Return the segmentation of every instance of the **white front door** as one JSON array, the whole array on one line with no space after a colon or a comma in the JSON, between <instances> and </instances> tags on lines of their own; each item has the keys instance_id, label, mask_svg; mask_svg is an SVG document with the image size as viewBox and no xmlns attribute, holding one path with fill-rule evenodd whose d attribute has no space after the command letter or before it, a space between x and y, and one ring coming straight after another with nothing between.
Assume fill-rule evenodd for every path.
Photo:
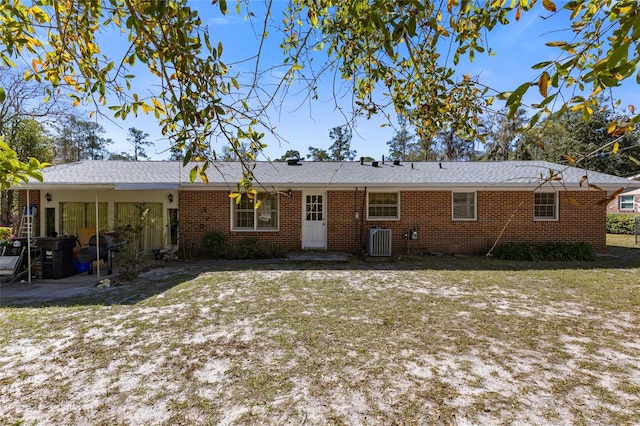
<instances>
[{"instance_id":1,"label":"white front door","mask_svg":"<svg viewBox=\"0 0 640 426\"><path fill-rule=\"evenodd\" d=\"M319 249L326 250L327 246L326 221L326 193L310 192L308 193L303 193L303 203L302 210L303 214L302 235L302 249Z\"/></svg>"}]
</instances>

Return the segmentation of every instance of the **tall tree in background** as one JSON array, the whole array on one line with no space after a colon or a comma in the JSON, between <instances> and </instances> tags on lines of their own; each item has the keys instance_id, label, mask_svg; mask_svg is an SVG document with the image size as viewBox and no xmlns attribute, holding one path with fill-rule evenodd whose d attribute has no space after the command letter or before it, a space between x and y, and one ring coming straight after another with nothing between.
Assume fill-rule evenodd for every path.
<instances>
[{"instance_id":1,"label":"tall tree in background","mask_svg":"<svg viewBox=\"0 0 640 426\"><path fill-rule=\"evenodd\" d=\"M108 158L109 152L106 146L113 144L113 140L109 138L105 138L100 135L106 132L103 127L94 121L88 121L83 123L83 126L86 132L86 144L84 147L84 152L83 159L98 160L104 160Z\"/></svg>"},{"instance_id":2,"label":"tall tree in background","mask_svg":"<svg viewBox=\"0 0 640 426\"><path fill-rule=\"evenodd\" d=\"M212 154L210 152L209 146L201 145L192 150L190 159L200 161L204 161L203 159L215 157L216 161L220 160L216 152L215 156ZM169 147L169 151L170 155L169 160L172 161L184 161L186 157L185 152L185 148L174 144ZM226 148L223 145L220 149L224 152Z\"/></svg>"},{"instance_id":3,"label":"tall tree in background","mask_svg":"<svg viewBox=\"0 0 640 426\"><path fill-rule=\"evenodd\" d=\"M351 149L352 131L348 125L334 127L330 130L329 135L333 142L329 148L328 153L331 160L336 161L352 161L356 155L356 151Z\"/></svg>"},{"instance_id":4,"label":"tall tree in background","mask_svg":"<svg viewBox=\"0 0 640 426\"><path fill-rule=\"evenodd\" d=\"M105 131L103 127L93 121L84 121L75 115L68 115L65 120L61 122L57 129L58 133L54 138L54 162L58 164L86 160L102 160L108 158L109 153L106 147L114 142L110 139L106 139L101 136Z\"/></svg>"},{"instance_id":5,"label":"tall tree in background","mask_svg":"<svg viewBox=\"0 0 640 426\"><path fill-rule=\"evenodd\" d=\"M148 140L149 134L144 132L141 130L132 127L128 129L129 133L129 137L127 140L133 147L133 161L138 161L140 158L149 159L149 157L146 153L144 149L145 146L151 146L154 144Z\"/></svg>"},{"instance_id":6,"label":"tall tree in background","mask_svg":"<svg viewBox=\"0 0 640 426\"><path fill-rule=\"evenodd\" d=\"M391 140L387 142L389 149L389 156L391 160L414 161L424 159L424 154L423 156L419 149L419 145L414 140L416 136L409 132L406 118L403 116L399 116L398 119L399 128L396 132Z\"/></svg>"},{"instance_id":7,"label":"tall tree in background","mask_svg":"<svg viewBox=\"0 0 640 426\"><path fill-rule=\"evenodd\" d=\"M356 151L351 149L352 132L348 125L334 127L330 130L329 135L330 139L333 141L328 150L326 150L310 146L307 157L313 161L352 161L355 157Z\"/></svg>"},{"instance_id":8,"label":"tall tree in background","mask_svg":"<svg viewBox=\"0 0 640 426\"><path fill-rule=\"evenodd\" d=\"M46 132L43 123L56 121L61 115L63 109L59 102L59 97L55 94L48 102L44 102L45 85L34 82L28 82L24 80L23 73L17 70L0 67L0 86L2 90L0 94L0 136L9 147L11 151L3 151L5 160L15 165L11 180L13 182L20 182L19 172L29 170L28 166L29 158L36 158L43 162L49 162L51 158L51 141ZM9 224L10 218L14 212L16 203L15 194L4 187L0 192L0 223ZM17 162L23 162L19 168Z\"/></svg>"},{"instance_id":9,"label":"tall tree in background","mask_svg":"<svg viewBox=\"0 0 640 426\"><path fill-rule=\"evenodd\" d=\"M522 135L517 145L516 155L518 159L544 160L569 165L578 165L587 169L625 177L637 173L639 166L637 162L640 157L640 131L637 129L629 133L623 132L616 134L609 131L616 121L625 120L608 108L603 108L593 112L589 121L585 122L580 111L569 112L560 117L552 117L542 122Z\"/></svg>"},{"instance_id":10,"label":"tall tree in background","mask_svg":"<svg viewBox=\"0 0 640 426\"><path fill-rule=\"evenodd\" d=\"M330 157L327 151L326 150L309 146L309 154L307 154L307 158L311 160L312 161L329 161Z\"/></svg>"},{"instance_id":11,"label":"tall tree in background","mask_svg":"<svg viewBox=\"0 0 640 426\"><path fill-rule=\"evenodd\" d=\"M505 110L495 113L489 113L487 118L484 122L487 135L487 139L485 145L485 154L483 159L493 161L503 161L508 160L515 156L515 148L522 128L528 120L525 110L521 109L511 118Z\"/></svg>"},{"instance_id":12,"label":"tall tree in background","mask_svg":"<svg viewBox=\"0 0 640 426\"><path fill-rule=\"evenodd\" d=\"M297 150L287 150L285 154L284 154L279 158L274 161L285 161L290 158L295 158L300 159L302 158L300 152Z\"/></svg>"},{"instance_id":13,"label":"tall tree in background","mask_svg":"<svg viewBox=\"0 0 640 426\"><path fill-rule=\"evenodd\" d=\"M467 161L477 159L477 153L475 149L475 142L461 138L454 130L439 132L435 141L437 157L438 160L449 161Z\"/></svg>"},{"instance_id":14,"label":"tall tree in background","mask_svg":"<svg viewBox=\"0 0 640 426\"><path fill-rule=\"evenodd\" d=\"M34 119L16 117L4 126L4 139L15 153L4 152L7 156L0 161L7 160L9 155L17 161L28 164L31 158L37 158L47 163L52 159L52 140L45 130L43 125ZM15 191L5 189L1 190L3 203L0 218L0 223L7 225L11 224L17 205L17 199ZM24 166L20 166L17 170L26 170ZM11 180L16 183L19 182L14 179Z\"/></svg>"},{"instance_id":15,"label":"tall tree in background","mask_svg":"<svg viewBox=\"0 0 640 426\"><path fill-rule=\"evenodd\" d=\"M41 159L46 162L51 162L53 158L53 140L41 123L32 118L16 118L6 125L4 129L4 138L15 151L20 160L25 161L32 157Z\"/></svg>"}]
</instances>

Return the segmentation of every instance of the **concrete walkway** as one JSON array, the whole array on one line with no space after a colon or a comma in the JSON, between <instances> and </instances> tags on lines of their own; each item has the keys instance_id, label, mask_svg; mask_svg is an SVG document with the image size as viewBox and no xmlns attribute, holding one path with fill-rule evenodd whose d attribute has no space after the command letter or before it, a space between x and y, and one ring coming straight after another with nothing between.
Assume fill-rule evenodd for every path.
<instances>
[{"instance_id":1,"label":"concrete walkway","mask_svg":"<svg viewBox=\"0 0 640 426\"><path fill-rule=\"evenodd\" d=\"M96 290L95 288L99 281L107 278L114 279L118 274L106 275L106 271L103 271L98 278L97 274L88 275L86 272L71 276L59 279L51 279L33 278L31 282L24 280L20 281L8 282L6 277L0 277L0 305L10 302L15 303L52 300L68 298L85 295Z\"/></svg>"},{"instance_id":2,"label":"concrete walkway","mask_svg":"<svg viewBox=\"0 0 640 426\"><path fill-rule=\"evenodd\" d=\"M118 272L115 267L112 275L106 275L106 269L102 269L99 278L96 273L90 275L86 272L59 279L51 279L33 278L31 282L21 281L7 282L9 277L0 277L0 305L12 304L35 303L84 296L101 290L96 287L100 280L109 279L117 280ZM330 252L291 252L284 261L289 262L348 262L350 257L346 253ZM264 263L281 263L284 259L264 259L257 262ZM191 263L171 262L172 266L188 268ZM155 261L152 266L168 266ZM237 263L245 262L249 263L257 261L237 261Z\"/></svg>"},{"instance_id":3,"label":"concrete walkway","mask_svg":"<svg viewBox=\"0 0 640 426\"><path fill-rule=\"evenodd\" d=\"M306 262L349 262L349 257L346 253L332 252L292 252L287 256L287 261Z\"/></svg>"}]
</instances>

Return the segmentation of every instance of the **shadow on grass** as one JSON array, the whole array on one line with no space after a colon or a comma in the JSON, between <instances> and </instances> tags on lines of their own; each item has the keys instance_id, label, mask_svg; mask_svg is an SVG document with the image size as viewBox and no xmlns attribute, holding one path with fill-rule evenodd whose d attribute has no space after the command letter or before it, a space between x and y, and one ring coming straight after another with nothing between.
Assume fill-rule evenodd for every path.
<instances>
[{"instance_id":1,"label":"shadow on grass","mask_svg":"<svg viewBox=\"0 0 640 426\"><path fill-rule=\"evenodd\" d=\"M26 308L131 305L137 304L196 278L205 273L223 271L271 271L321 270L332 271L357 270L422 270L445 271L500 271L561 270L628 269L640 268L640 246L621 246L609 245L607 255L597 257L595 261L509 261L483 256L401 256L393 258L352 258L347 262L300 262L286 261L282 259L241 261L211 261L177 262L155 268L156 274L143 274L140 278L116 287L97 289L92 285L84 287L80 294L67 295L62 291L58 292L45 284L27 294L20 294L20 290L14 288L9 298L0 291L0 308Z\"/></svg>"},{"instance_id":2,"label":"shadow on grass","mask_svg":"<svg viewBox=\"0 0 640 426\"><path fill-rule=\"evenodd\" d=\"M98 278L82 274L59 280L41 280L31 283L0 283L0 308L31 308L88 306L133 305L155 296L191 280L197 277L198 273L190 270L188 266L184 268L176 262L176 267L162 268L158 265L148 268L136 279L128 281L117 275L102 276L102 280L109 279L115 284L101 289L97 286ZM166 275L158 278L145 278L146 273L155 270L163 270L167 271Z\"/></svg>"}]
</instances>

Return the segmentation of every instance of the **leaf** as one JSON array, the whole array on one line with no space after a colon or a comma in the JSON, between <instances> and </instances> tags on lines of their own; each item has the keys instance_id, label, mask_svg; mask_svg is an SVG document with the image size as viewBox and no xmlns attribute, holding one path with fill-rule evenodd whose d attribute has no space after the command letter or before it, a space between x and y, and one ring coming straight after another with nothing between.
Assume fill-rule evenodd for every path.
<instances>
[{"instance_id":1,"label":"leaf","mask_svg":"<svg viewBox=\"0 0 640 426\"><path fill-rule=\"evenodd\" d=\"M160 102L155 98L152 98L151 100L155 108L160 111L164 113L164 109Z\"/></svg>"},{"instance_id":2,"label":"leaf","mask_svg":"<svg viewBox=\"0 0 640 426\"><path fill-rule=\"evenodd\" d=\"M546 9L551 12L556 12L556 5L550 0L543 0L543 5L545 8Z\"/></svg>"},{"instance_id":3,"label":"leaf","mask_svg":"<svg viewBox=\"0 0 640 426\"><path fill-rule=\"evenodd\" d=\"M634 105L630 104L629 103L628 108L629 112L632 114L636 113L635 112L635 108Z\"/></svg>"},{"instance_id":4,"label":"leaf","mask_svg":"<svg viewBox=\"0 0 640 426\"><path fill-rule=\"evenodd\" d=\"M538 81L538 86L540 94L545 98L548 96L548 92L549 76L548 72L544 71L540 77Z\"/></svg>"},{"instance_id":5,"label":"leaf","mask_svg":"<svg viewBox=\"0 0 640 426\"><path fill-rule=\"evenodd\" d=\"M260 200L256 202L254 206L254 209L258 209L261 205L262 201Z\"/></svg>"},{"instance_id":6,"label":"leaf","mask_svg":"<svg viewBox=\"0 0 640 426\"><path fill-rule=\"evenodd\" d=\"M2 101L3 103L6 98L6 94L3 88L1 86L0 88L0 104Z\"/></svg>"},{"instance_id":7,"label":"leaf","mask_svg":"<svg viewBox=\"0 0 640 426\"><path fill-rule=\"evenodd\" d=\"M220 10L223 15L226 15L227 13L227 4L226 0L219 0L219 4Z\"/></svg>"},{"instance_id":8,"label":"leaf","mask_svg":"<svg viewBox=\"0 0 640 426\"><path fill-rule=\"evenodd\" d=\"M638 166L640 166L640 160L639 160L634 157L629 155L628 158Z\"/></svg>"},{"instance_id":9,"label":"leaf","mask_svg":"<svg viewBox=\"0 0 640 426\"><path fill-rule=\"evenodd\" d=\"M619 142L616 141L613 146L612 152L613 154L617 154L617 153L619 149Z\"/></svg>"},{"instance_id":10,"label":"leaf","mask_svg":"<svg viewBox=\"0 0 640 426\"><path fill-rule=\"evenodd\" d=\"M566 46L568 43L565 41L555 41L553 42L549 42L545 43L546 46L553 47L557 47Z\"/></svg>"},{"instance_id":11,"label":"leaf","mask_svg":"<svg viewBox=\"0 0 640 426\"><path fill-rule=\"evenodd\" d=\"M532 69L540 69L545 68L550 65L553 64L553 61L545 61L536 64L532 66Z\"/></svg>"},{"instance_id":12,"label":"leaf","mask_svg":"<svg viewBox=\"0 0 640 426\"><path fill-rule=\"evenodd\" d=\"M241 194L237 192L234 192L229 194L229 198L230 198L234 199L240 197L241 195Z\"/></svg>"},{"instance_id":13,"label":"leaf","mask_svg":"<svg viewBox=\"0 0 640 426\"><path fill-rule=\"evenodd\" d=\"M600 201L596 204L601 205L606 205L608 204L616 198L619 194L623 192L624 188L620 188L617 190L612 194L608 197ZM595 188L601 190L603 189L597 188ZM590 187L592 186L591 184Z\"/></svg>"},{"instance_id":14,"label":"leaf","mask_svg":"<svg viewBox=\"0 0 640 426\"><path fill-rule=\"evenodd\" d=\"M602 188L594 184L589 183L588 186L589 188L597 190L604 191Z\"/></svg>"},{"instance_id":15,"label":"leaf","mask_svg":"<svg viewBox=\"0 0 640 426\"><path fill-rule=\"evenodd\" d=\"M612 136L619 136L623 134L629 130L630 128L630 126L629 125L625 125L616 129L616 130L611 133Z\"/></svg>"},{"instance_id":16,"label":"leaf","mask_svg":"<svg viewBox=\"0 0 640 426\"><path fill-rule=\"evenodd\" d=\"M569 163L573 164L576 163L576 159L567 154L564 155L564 156L569 162Z\"/></svg>"},{"instance_id":17,"label":"leaf","mask_svg":"<svg viewBox=\"0 0 640 426\"><path fill-rule=\"evenodd\" d=\"M573 7L572 13L570 17L570 20L574 20L577 17L581 10L583 6L583 3L579 3Z\"/></svg>"},{"instance_id":18,"label":"leaf","mask_svg":"<svg viewBox=\"0 0 640 426\"><path fill-rule=\"evenodd\" d=\"M520 6L518 6L516 12L515 17L516 21L519 21L521 16L521 10Z\"/></svg>"},{"instance_id":19,"label":"leaf","mask_svg":"<svg viewBox=\"0 0 640 426\"><path fill-rule=\"evenodd\" d=\"M203 169L199 169L199 175L203 183L209 183L208 178L204 170Z\"/></svg>"}]
</instances>

